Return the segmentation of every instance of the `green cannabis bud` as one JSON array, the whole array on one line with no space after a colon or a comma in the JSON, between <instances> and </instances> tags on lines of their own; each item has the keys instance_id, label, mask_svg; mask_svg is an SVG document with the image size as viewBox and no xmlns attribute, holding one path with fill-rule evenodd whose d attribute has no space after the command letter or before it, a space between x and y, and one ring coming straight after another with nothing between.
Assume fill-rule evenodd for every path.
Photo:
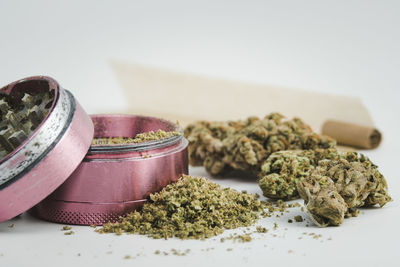
<instances>
[{"instance_id":1,"label":"green cannabis bud","mask_svg":"<svg viewBox=\"0 0 400 267\"><path fill-rule=\"evenodd\" d=\"M290 200L299 198L299 195L297 191L297 183L302 179L310 175L310 174L318 164L321 159L333 159L339 157L339 153L335 148L325 149L318 149L312 150L289 150L273 152L261 166L261 170L258 175L259 179L259 185L263 193L263 195L269 198L276 199Z\"/></svg>"},{"instance_id":2,"label":"green cannabis bud","mask_svg":"<svg viewBox=\"0 0 400 267\"><path fill-rule=\"evenodd\" d=\"M357 216L359 207L373 206L377 204L381 207L392 199L389 195L386 181L383 175L378 171L377 166L372 163L368 158L361 154L354 152L348 152L341 155L339 159L333 160L327 159L319 161L318 165L309 176L303 178L297 185L298 192L305 202L307 211L311 218L318 226L323 227L330 225L339 225L343 222L344 218Z\"/></svg>"},{"instance_id":3,"label":"green cannabis bud","mask_svg":"<svg viewBox=\"0 0 400 267\"><path fill-rule=\"evenodd\" d=\"M259 184L264 196L274 199L280 199L289 200L299 198L296 187L297 183L303 178L309 175L311 171L315 168L311 163L309 158L303 155L301 150L299 151L282 151L273 153L263 164L261 167L261 171L259 175Z\"/></svg>"},{"instance_id":4,"label":"green cannabis bud","mask_svg":"<svg viewBox=\"0 0 400 267\"><path fill-rule=\"evenodd\" d=\"M184 134L189 142L188 152L189 150L189 161L192 166L204 166L210 173L217 174L223 173L231 169L229 166L222 161L224 154L222 141L226 138L231 135L244 126L244 122L214 122L200 121L185 127Z\"/></svg>"},{"instance_id":5,"label":"green cannabis bud","mask_svg":"<svg viewBox=\"0 0 400 267\"><path fill-rule=\"evenodd\" d=\"M198 166L203 165L210 174L215 175L220 175L232 169L247 171L256 174L258 174L264 161L273 153L277 151L303 149L314 149L321 148L325 149L335 147L336 144L334 140L328 137L319 135L313 132L310 127L301 120L297 118L290 120L284 120L284 117L278 113L271 113L262 119L255 117L250 117L244 121L212 122L201 121L190 125L185 129L185 135L189 141L189 160L191 165Z\"/></svg>"},{"instance_id":6,"label":"green cannabis bud","mask_svg":"<svg viewBox=\"0 0 400 267\"><path fill-rule=\"evenodd\" d=\"M291 200L300 197L305 200L308 213L314 222L319 226L340 225L346 217L357 216L359 207L372 206L379 204L381 207L391 200L385 179L374 164L363 155L355 152L340 153L336 148L336 143L332 138L314 133L309 126L299 119L285 120L283 116L278 113L271 113L263 118L251 117L243 121L213 122L202 121L189 125L184 132L189 141L189 160L191 165L198 166L204 166L211 175L221 175L231 170L240 170L258 175L260 187L265 197L281 200Z\"/></svg>"}]
</instances>

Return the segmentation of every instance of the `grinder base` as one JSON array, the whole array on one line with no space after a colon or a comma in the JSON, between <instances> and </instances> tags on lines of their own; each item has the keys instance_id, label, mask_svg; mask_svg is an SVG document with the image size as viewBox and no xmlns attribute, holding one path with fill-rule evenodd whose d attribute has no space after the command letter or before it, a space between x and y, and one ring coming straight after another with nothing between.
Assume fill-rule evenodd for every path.
<instances>
[{"instance_id":1,"label":"grinder base","mask_svg":"<svg viewBox=\"0 0 400 267\"><path fill-rule=\"evenodd\" d=\"M95 203L73 202L69 202L47 199L33 209L30 210L30 214L36 217L49 221L57 223L64 223L80 225L101 225L107 222L116 222L122 214L128 213L134 210L140 209L147 200L146 199L116 203Z\"/></svg>"}]
</instances>

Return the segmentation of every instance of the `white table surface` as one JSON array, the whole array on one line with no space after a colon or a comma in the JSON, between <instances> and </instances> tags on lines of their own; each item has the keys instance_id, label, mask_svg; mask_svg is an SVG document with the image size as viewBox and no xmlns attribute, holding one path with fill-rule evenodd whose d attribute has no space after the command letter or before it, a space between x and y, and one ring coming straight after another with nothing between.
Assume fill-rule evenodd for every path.
<instances>
[{"instance_id":1,"label":"white table surface","mask_svg":"<svg viewBox=\"0 0 400 267\"><path fill-rule=\"evenodd\" d=\"M306 222L289 224L286 220L302 213L297 207L284 217L263 219L258 222L271 230L265 235L254 235L255 240L249 243L219 242L220 237L206 241L156 240L134 235L98 235L92 228L73 226L74 235L64 236L60 225L41 221L26 215L0 224L0 266L132 266L141 264L171 266L181 265L200 266L264 266L268 265L325 266L398 266L398 258L400 180L398 168L400 145L399 109L400 61L400 5L398 1L168 1L93 1L0 1L0 84L4 85L19 78L39 74L54 76L65 88L70 89L89 113L94 113L120 110L127 107L123 92L108 64L109 59L118 59L214 76L360 97L369 109L377 126L384 134L383 143L378 149L364 152L378 165L388 181L390 193L395 200L381 209L363 209L359 217L345 220L342 226L325 228L305 227ZM233 177L213 180L226 186L255 193L261 193L256 183ZM187 256L155 255L154 250L168 251L172 248L191 251ZM208 176L203 168L190 168L190 174ZM321 238L316 240L302 232L321 234ZM275 221L280 227L275 231L271 229ZM235 231L226 231L226 236ZM132 259L123 259L128 254Z\"/></svg>"}]
</instances>

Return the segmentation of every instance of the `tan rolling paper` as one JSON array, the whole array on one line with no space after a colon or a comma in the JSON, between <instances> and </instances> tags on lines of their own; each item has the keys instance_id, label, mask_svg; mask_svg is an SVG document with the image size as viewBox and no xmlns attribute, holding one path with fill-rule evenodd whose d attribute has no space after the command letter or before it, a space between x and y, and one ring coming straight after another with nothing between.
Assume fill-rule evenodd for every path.
<instances>
[{"instance_id":1,"label":"tan rolling paper","mask_svg":"<svg viewBox=\"0 0 400 267\"><path fill-rule=\"evenodd\" d=\"M327 120L324 124L322 128L322 133L336 139L338 144L367 149L371 149L375 148L380 144L381 140L381 134L378 130L373 127L359 125L351 123L347 123L339 121L331 120Z\"/></svg>"},{"instance_id":2,"label":"tan rolling paper","mask_svg":"<svg viewBox=\"0 0 400 267\"><path fill-rule=\"evenodd\" d=\"M121 111L136 114L143 114L161 117L175 121L178 120L184 126L196 120L231 120L244 119L253 115L262 117L271 112L279 112L288 118L299 117L312 126L317 133L327 118L350 123L357 123L373 127L373 122L368 111L359 98L339 95L335 95L288 88L221 79L191 74L126 62L116 61L111 61L111 66L125 93L130 109Z\"/></svg>"}]
</instances>

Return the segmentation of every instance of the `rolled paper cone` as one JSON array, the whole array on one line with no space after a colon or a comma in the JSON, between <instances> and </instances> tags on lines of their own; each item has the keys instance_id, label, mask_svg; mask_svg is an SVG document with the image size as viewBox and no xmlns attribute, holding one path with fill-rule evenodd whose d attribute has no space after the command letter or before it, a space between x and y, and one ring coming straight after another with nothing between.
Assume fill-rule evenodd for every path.
<instances>
[{"instance_id":1,"label":"rolled paper cone","mask_svg":"<svg viewBox=\"0 0 400 267\"><path fill-rule=\"evenodd\" d=\"M322 134L327 135L335 139L339 145L345 145L350 146L367 149L372 149L378 147L381 141L382 136L380 132L376 128L354 124L331 120L327 120L323 125L322 130Z\"/></svg>"}]
</instances>

